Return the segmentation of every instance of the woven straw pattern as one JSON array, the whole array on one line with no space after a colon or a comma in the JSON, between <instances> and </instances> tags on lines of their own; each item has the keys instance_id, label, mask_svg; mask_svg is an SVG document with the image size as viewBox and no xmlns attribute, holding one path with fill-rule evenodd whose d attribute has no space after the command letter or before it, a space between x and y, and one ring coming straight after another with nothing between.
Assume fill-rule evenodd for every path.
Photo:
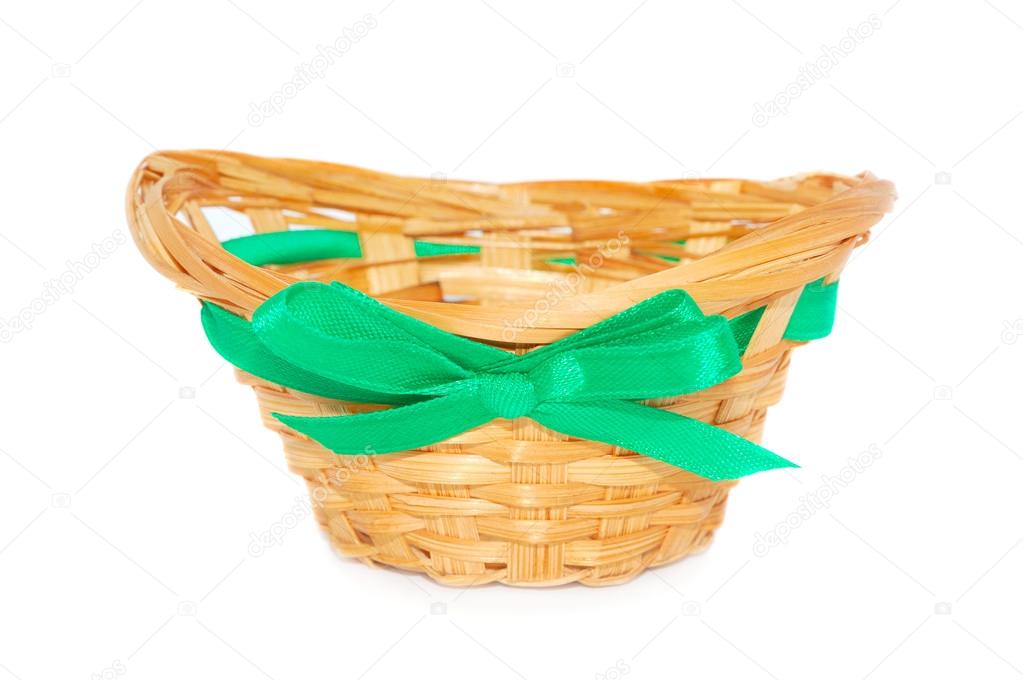
<instances>
[{"instance_id":1,"label":"woven straw pattern","mask_svg":"<svg viewBox=\"0 0 1023 680\"><path fill-rule=\"evenodd\" d=\"M367 292L397 310L459 334L519 352L553 341L671 287L685 288L706 312L733 316L766 305L738 375L710 390L652 403L760 442L766 409L781 398L793 342L781 338L802 286L818 278L837 279L850 253L891 206L895 189L867 173L853 177L817 173L770 182L723 179L641 183L570 181L494 184L402 177L321 162L259 158L225 151L159 152L142 161L129 186L127 212L138 247L154 267L186 291L248 317L263 300L296 280L339 281ZM239 379L255 389L265 425L280 433L290 469L307 480L317 517L341 554L428 574L446 584L471 585L497 581L513 585L613 584L706 547L721 522L731 482L715 482L607 444L569 439L525 419L499 420L422 450L387 455L340 457L285 427L269 414L334 415L382 408L329 400L285 389L238 371ZM222 250L203 211L224 208L259 233L295 228L357 230L364 258L254 268ZM416 259L415 241L480 246L479 252Z\"/></svg>"}]
</instances>

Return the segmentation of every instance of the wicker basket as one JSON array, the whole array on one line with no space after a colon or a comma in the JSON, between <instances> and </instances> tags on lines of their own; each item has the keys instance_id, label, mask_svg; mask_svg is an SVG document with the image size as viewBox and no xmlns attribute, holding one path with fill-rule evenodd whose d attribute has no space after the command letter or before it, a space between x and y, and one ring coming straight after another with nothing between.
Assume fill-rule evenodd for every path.
<instances>
[{"instance_id":1,"label":"wicker basket","mask_svg":"<svg viewBox=\"0 0 1023 680\"><path fill-rule=\"evenodd\" d=\"M775 181L693 180L644 183L563 181L498 184L401 177L323 162L263 158L218 151L159 152L145 159L133 176L126 209L139 248L157 270L192 294L248 318L265 299L297 280L339 281L370 294L392 308L446 330L519 352L559 339L668 288L685 288L706 312L734 316L766 305L738 375L726 382L683 398L658 400L654 405L707 422L759 442L767 408L780 400L793 342L781 338L801 288L812 280L836 280L852 249L866 240L869 230L892 206L894 186L867 173L853 177L813 174ZM317 519L342 555L426 573L441 583L463 586L493 582L527 586L613 584L706 547L721 522L731 482L716 482L608 444L568 439L525 418L499 420L422 450L375 456L339 456L284 426L269 414L332 415L365 411L367 405L339 402L292 391L238 371L240 381L254 387L266 426L280 433L290 469L307 480ZM202 209L228 208L258 233L307 227L357 231L363 257L263 267L252 266L223 250ZM424 242L474 247L436 257L415 257Z\"/></svg>"}]
</instances>

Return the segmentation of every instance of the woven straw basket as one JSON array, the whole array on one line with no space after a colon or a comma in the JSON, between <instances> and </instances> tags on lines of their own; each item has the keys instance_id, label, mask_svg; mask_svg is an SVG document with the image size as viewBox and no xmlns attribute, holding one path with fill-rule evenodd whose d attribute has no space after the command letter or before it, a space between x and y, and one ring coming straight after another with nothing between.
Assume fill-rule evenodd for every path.
<instances>
[{"instance_id":1,"label":"woven straw basket","mask_svg":"<svg viewBox=\"0 0 1023 680\"><path fill-rule=\"evenodd\" d=\"M706 313L730 317L766 306L736 377L701 392L649 403L759 441L767 408L780 401L793 342L781 338L802 286L821 278L836 281L851 252L892 205L894 186L867 173L852 177L816 173L769 182L726 179L651 182L555 181L502 184L402 177L321 162L263 158L218 151L159 152L145 159L132 178L126 209L137 244L151 265L184 290L247 318L269 296L298 280L337 281L366 292L393 309L457 334L521 353L561 338L669 288L683 288ZM355 413L381 407L335 401L283 388L238 371L238 378L256 392L265 425L281 434L289 468L308 482L316 516L337 550L348 557L426 573L441 583L464 586L494 582L526 586L613 584L706 547L720 523L732 481L715 482L610 444L566 438L524 418L493 422L421 450L374 456L338 456L281 424L270 412L310 416ZM256 267L224 251L207 220L207 208L226 209L257 233L312 228L357 231L362 257ZM415 257L424 240L432 244L476 246L433 257Z\"/></svg>"}]
</instances>

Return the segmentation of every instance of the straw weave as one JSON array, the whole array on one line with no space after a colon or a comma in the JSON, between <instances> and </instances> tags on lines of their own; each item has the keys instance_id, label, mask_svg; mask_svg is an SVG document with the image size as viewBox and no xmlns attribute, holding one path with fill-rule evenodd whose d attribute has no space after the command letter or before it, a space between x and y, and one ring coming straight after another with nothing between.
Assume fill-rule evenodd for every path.
<instances>
[{"instance_id":1,"label":"straw weave","mask_svg":"<svg viewBox=\"0 0 1023 680\"><path fill-rule=\"evenodd\" d=\"M735 315L766 306L737 376L703 392L650 402L658 407L703 420L759 443L767 408L780 400L794 342L781 339L802 286L817 279L836 281L853 248L867 240L869 230L892 206L894 186L867 173L852 177L815 173L768 182L728 179L649 182L557 181L500 184L397 176L322 162L264 158L219 151L157 152L144 160L133 176L127 198L127 214L139 249L156 269L186 291L247 317L268 297L298 280L339 281L368 293L392 308L458 334L521 353L558 339L671 287L685 288L708 314ZM721 523L731 482L714 482L609 444L567 438L526 419L498 420L438 444L413 451L375 456L338 456L281 424L270 412L312 416L356 413L383 407L335 401L293 391L238 371L239 380L255 389L265 426L280 433L289 467L307 481L317 519L342 555L424 573L445 584L474 585L497 581L522 586L619 584L646 569L704 549ZM364 258L264 267L251 266L223 250L207 216L217 207L258 233L299 228L357 230ZM416 259L416 241L479 246L479 252Z\"/></svg>"}]
</instances>

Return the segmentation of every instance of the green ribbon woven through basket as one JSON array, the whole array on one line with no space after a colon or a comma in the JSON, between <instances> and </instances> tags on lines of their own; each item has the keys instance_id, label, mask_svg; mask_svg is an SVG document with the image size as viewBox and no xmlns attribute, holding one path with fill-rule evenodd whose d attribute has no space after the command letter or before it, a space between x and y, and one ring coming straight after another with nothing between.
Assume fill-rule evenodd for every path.
<instances>
[{"instance_id":1,"label":"green ribbon woven through basket","mask_svg":"<svg viewBox=\"0 0 1023 680\"><path fill-rule=\"evenodd\" d=\"M528 417L553 430L574 437L617 445L717 481L795 464L747 440L710 424L636 402L693 393L721 383L741 371L741 358L763 312L763 307L730 320L720 315L705 316L685 290L667 290L590 327L520 356L458 336L393 310L346 285L304 282L293 284L265 301L248 321L208 302L203 304L202 323L213 348L232 364L258 377L300 391L333 399L393 406L387 409L346 416L308 417L274 414L276 418L338 454L375 454L406 450L434 444L499 418ZM224 242L225 249L255 264L297 262L328 257L358 257L358 244L343 232L299 231L260 235ZM820 280L805 286L783 337L801 342L826 336L833 325L837 288Z\"/></svg>"}]
</instances>

